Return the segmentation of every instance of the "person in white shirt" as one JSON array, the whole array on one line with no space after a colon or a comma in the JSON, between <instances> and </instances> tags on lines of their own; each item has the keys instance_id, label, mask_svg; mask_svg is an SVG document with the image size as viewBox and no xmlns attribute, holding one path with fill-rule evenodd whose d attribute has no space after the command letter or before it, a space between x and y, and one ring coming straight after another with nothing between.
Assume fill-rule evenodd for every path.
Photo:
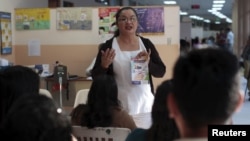
<instances>
[{"instance_id":1,"label":"person in white shirt","mask_svg":"<svg viewBox=\"0 0 250 141\"><path fill-rule=\"evenodd\" d=\"M230 28L226 28L227 35L226 42L226 49L231 52L233 53L234 38L234 35Z\"/></svg>"},{"instance_id":2,"label":"person in white shirt","mask_svg":"<svg viewBox=\"0 0 250 141\"><path fill-rule=\"evenodd\" d=\"M85 72L85 73L87 77L91 77L91 72L95 63L96 59L96 56L92 61L91 63L87 68Z\"/></svg>"},{"instance_id":3,"label":"person in white shirt","mask_svg":"<svg viewBox=\"0 0 250 141\"><path fill-rule=\"evenodd\" d=\"M90 65L89 65L85 71L85 73L87 77L91 77L92 73L91 73L95 63L96 59L96 57L94 58L93 59ZM103 44L102 42L98 47L98 51L100 49Z\"/></svg>"},{"instance_id":4,"label":"person in white shirt","mask_svg":"<svg viewBox=\"0 0 250 141\"><path fill-rule=\"evenodd\" d=\"M166 67L161 59L159 54L156 48L152 42L147 38L142 37L137 33L138 29L139 22L137 13L135 9L131 7L123 7L117 11L115 16L117 29L112 38L106 41L99 51L97 55L96 62L92 71L92 76L94 80L98 75L105 74L114 76L117 82L118 88L118 97L123 107L136 121L137 127L144 127L148 128L150 122L152 105L153 105L154 95L154 88L153 81L152 77L161 78L165 75L166 71ZM137 67L133 67L136 61L142 61L141 66ZM140 73L135 74L137 71L132 71L136 69L140 70L139 71ZM145 75L142 77L140 76Z\"/></svg>"}]
</instances>

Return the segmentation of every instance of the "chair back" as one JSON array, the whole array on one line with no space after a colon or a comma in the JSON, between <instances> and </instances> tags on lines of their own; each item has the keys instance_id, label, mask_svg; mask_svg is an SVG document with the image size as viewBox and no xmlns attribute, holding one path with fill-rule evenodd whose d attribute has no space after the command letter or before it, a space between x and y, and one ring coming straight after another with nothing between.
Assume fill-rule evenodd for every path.
<instances>
[{"instance_id":1,"label":"chair back","mask_svg":"<svg viewBox=\"0 0 250 141\"><path fill-rule=\"evenodd\" d=\"M52 99L53 99L53 98L50 92L46 89L44 89L40 88L39 90L39 94L44 95Z\"/></svg>"},{"instance_id":2,"label":"chair back","mask_svg":"<svg viewBox=\"0 0 250 141\"><path fill-rule=\"evenodd\" d=\"M89 89L82 89L77 92L74 104L74 108L77 107L78 104L86 104L88 95Z\"/></svg>"},{"instance_id":3,"label":"chair back","mask_svg":"<svg viewBox=\"0 0 250 141\"><path fill-rule=\"evenodd\" d=\"M86 127L76 126L72 126L73 130L73 134L77 139L79 141L125 141L129 133L131 133L131 130L127 128L111 127L98 127L91 129L90 129Z\"/></svg>"}]
</instances>

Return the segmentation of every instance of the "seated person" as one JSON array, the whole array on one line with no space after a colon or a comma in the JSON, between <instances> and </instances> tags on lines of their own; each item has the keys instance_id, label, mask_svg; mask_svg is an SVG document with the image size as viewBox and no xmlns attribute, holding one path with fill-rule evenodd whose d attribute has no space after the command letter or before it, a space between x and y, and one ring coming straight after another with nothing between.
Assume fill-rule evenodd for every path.
<instances>
[{"instance_id":1,"label":"seated person","mask_svg":"<svg viewBox=\"0 0 250 141\"><path fill-rule=\"evenodd\" d=\"M132 130L136 128L135 122L134 121L132 117L121 107L120 102L118 99L118 90L117 85L115 80L112 76L108 75L100 75L94 79L90 88L89 92L86 106L80 104L72 111L71 116L72 114L71 121L72 125L76 125L87 126L88 128L101 127L115 127L128 128ZM83 107L81 108L78 107Z\"/></svg>"},{"instance_id":2,"label":"seated person","mask_svg":"<svg viewBox=\"0 0 250 141\"><path fill-rule=\"evenodd\" d=\"M16 66L12 66L5 69L0 72L0 104L1 102L0 111L0 124L5 117L8 112L9 108L14 104L16 100L23 96L31 94L38 94L39 92L40 82L40 78L38 73L37 73L32 69L31 68L19 65L14 65Z\"/></svg>"},{"instance_id":3,"label":"seated person","mask_svg":"<svg viewBox=\"0 0 250 141\"><path fill-rule=\"evenodd\" d=\"M244 68L244 77L247 81L247 89L250 90L250 82L249 84L250 78L250 37L249 35L246 45L244 47L243 51L241 56L243 60L242 65ZM250 101L250 92L248 92L248 96L249 96L248 100Z\"/></svg>"},{"instance_id":4,"label":"seated person","mask_svg":"<svg viewBox=\"0 0 250 141\"><path fill-rule=\"evenodd\" d=\"M168 106L170 117L174 119L180 132L180 140L208 140L208 125L226 125L232 123L232 117L242 105L243 101L243 95L240 91L240 76L238 58L230 52L222 49L210 48L206 48L201 50L194 50L190 52L185 56L180 57L175 64L173 72L173 92L168 97Z\"/></svg>"},{"instance_id":5,"label":"seated person","mask_svg":"<svg viewBox=\"0 0 250 141\"><path fill-rule=\"evenodd\" d=\"M73 141L77 140L72 136L72 130L71 125L66 115L56 106L55 102L51 99L43 95L34 95L30 94L29 96L22 97L16 101L10 109L6 117L3 122L3 125L0 132L3 138L9 141L66 141Z\"/></svg>"},{"instance_id":6,"label":"seated person","mask_svg":"<svg viewBox=\"0 0 250 141\"><path fill-rule=\"evenodd\" d=\"M166 80L163 82L157 87L154 101L152 109L152 124L150 128L148 129L137 128L130 133L127 138L126 141L171 141L179 137L179 132L176 125L175 121L169 117L169 112L166 105L167 105L167 97L170 93L172 89L172 81L170 80Z\"/></svg>"},{"instance_id":7,"label":"seated person","mask_svg":"<svg viewBox=\"0 0 250 141\"><path fill-rule=\"evenodd\" d=\"M81 117L84 111L86 111L87 107L87 105L85 104L78 104L72 111L70 114L71 118L71 124L74 125L80 125L81 121Z\"/></svg>"}]
</instances>

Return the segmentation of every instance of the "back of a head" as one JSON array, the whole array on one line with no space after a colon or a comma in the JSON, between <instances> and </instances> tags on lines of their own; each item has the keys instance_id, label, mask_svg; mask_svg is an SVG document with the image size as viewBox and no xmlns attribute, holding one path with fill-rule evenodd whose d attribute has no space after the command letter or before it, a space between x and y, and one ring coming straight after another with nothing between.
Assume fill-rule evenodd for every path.
<instances>
[{"instance_id":1,"label":"back of a head","mask_svg":"<svg viewBox=\"0 0 250 141\"><path fill-rule=\"evenodd\" d=\"M234 111L237 106L240 96L238 95L240 90L239 85L240 85L239 76L239 69L237 57L231 53L220 49L209 48L205 49L197 50L192 51L185 56L179 58L176 63L174 68L173 85L173 91L175 100L180 111L182 115L186 122L190 127L195 128L209 124L222 124L231 117Z\"/></svg>"},{"instance_id":2,"label":"back of a head","mask_svg":"<svg viewBox=\"0 0 250 141\"><path fill-rule=\"evenodd\" d=\"M155 140L160 141L166 140L166 141L175 139L179 137L179 133L176 125L174 120L169 117L169 112L166 105L167 105L167 97L172 91L172 80L165 80L157 87L154 102L152 108L152 113L151 111L152 117L152 124L148 132L147 141L151 141Z\"/></svg>"},{"instance_id":3,"label":"back of a head","mask_svg":"<svg viewBox=\"0 0 250 141\"><path fill-rule=\"evenodd\" d=\"M99 104L104 103L110 105L117 105L118 95L118 90L116 82L113 76L109 75L100 75L93 79L93 80L92 84L90 88L88 97L87 104L95 104L93 103Z\"/></svg>"},{"instance_id":4,"label":"back of a head","mask_svg":"<svg viewBox=\"0 0 250 141\"><path fill-rule=\"evenodd\" d=\"M227 27L226 30L227 32L231 31L231 28Z\"/></svg>"},{"instance_id":5,"label":"back of a head","mask_svg":"<svg viewBox=\"0 0 250 141\"><path fill-rule=\"evenodd\" d=\"M17 66L12 66L7 68L2 72L2 76L4 80L6 88L9 89L6 91L11 92L39 92L40 80L39 76L35 71L30 68L24 66L16 65Z\"/></svg>"},{"instance_id":6,"label":"back of a head","mask_svg":"<svg viewBox=\"0 0 250 141\"><path fill-rule=\"evenodd\" d=\"M87 122L90 128L91 127L98 125L97 124L104 126L109 126L112 120L111 109L115 108L116 107L120 107L120 103L118 99L118 90L116 82L113 76L109 75L98 75L98 76L94 78L91 86L89 92L87 102L88 109L89 109L87 114L86 115L87 118L89 118ZM92 115L99 116L99 121L94 121L97 120L90 115Z\"/></svg>"},{"instance_id":7,"label":"back of a head","mask_svg":"<svg viewBox=\"0 0 250 141\"><path fill-rule=\"evenodd\" d=\"M12 66L5 69L6 70L1 71L1 79L0 84L1 90L0 88L1 98L0 98L2 105L0 111L1 115L0 119L0 123L3 117L7 112L10 107L14 102L14 101L23 96L27 94L37 94L39 93L40 81L39 75L34 71L30 68L23 66L15 65L17 66Z\"/></svg>"},{"instance_id":8,"label":"back of a head","mask_svg":"<svg viewBox=\"0 0 250 141\"><path fill-rule=\"evenodd\" d=\"M154 101L152 108L152 117L153 123L160 123L160 125L162 121L164 121L168 120L165 118L169 118L169 114L168 110L166 106L167 105L166 102L167 102L166 100L168 95L172 90L172 81L170 80L166 80L163 82L157 87L155 96ZM163 118L163 119L160 118L164 117ZM163 116L158 116L161 115ZM159 121L160 119L161 121Z\"/></svg>"},{"instance_id":9,"label":"back of a head","mask_svg":"<svg viewBox=\"0 0 250 141\"><path fill-rule=\"evenodd\" d=\"M4 137L5 137L10 141L22 140L23 141L62 141L71 141L71 127L70 123L65 115L58 110L58 108L52 99L42 95L30 95L19 99L19 100L14 103L9 112L6 118L3 123L2 132Z\"/></svg>"}]
</instances>

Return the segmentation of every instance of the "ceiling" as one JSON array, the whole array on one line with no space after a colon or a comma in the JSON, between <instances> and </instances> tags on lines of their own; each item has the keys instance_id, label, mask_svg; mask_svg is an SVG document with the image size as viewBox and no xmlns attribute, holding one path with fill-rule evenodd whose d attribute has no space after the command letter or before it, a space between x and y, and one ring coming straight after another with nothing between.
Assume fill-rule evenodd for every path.
<instances>
[{"instance_id":1,"label":"ceiling","mask_svg":"<svg viewBox=\"0 0 250 141\"><path fill-rule=\"evenodd\" d=\"M208 19L212 22L216 21L214 20L219 20L219 18L207 11L212 8L213 2L213 0L175 0L180 7L181 11L186 12L188 12L188 15L195 15ZM232 19L232 11L233 1L235 0L225 0L224 6L223 7L221 11L220 9L220 12L229 18ZM164 5L163 2L164 0L136 0L133 2L137 2L138 5ZM195 5L199 5L201 7L198 9L192 9L191 6L195 4ZM226 20L222 20L222 22L224 21Z\"/></svg>"}]
</instances>

